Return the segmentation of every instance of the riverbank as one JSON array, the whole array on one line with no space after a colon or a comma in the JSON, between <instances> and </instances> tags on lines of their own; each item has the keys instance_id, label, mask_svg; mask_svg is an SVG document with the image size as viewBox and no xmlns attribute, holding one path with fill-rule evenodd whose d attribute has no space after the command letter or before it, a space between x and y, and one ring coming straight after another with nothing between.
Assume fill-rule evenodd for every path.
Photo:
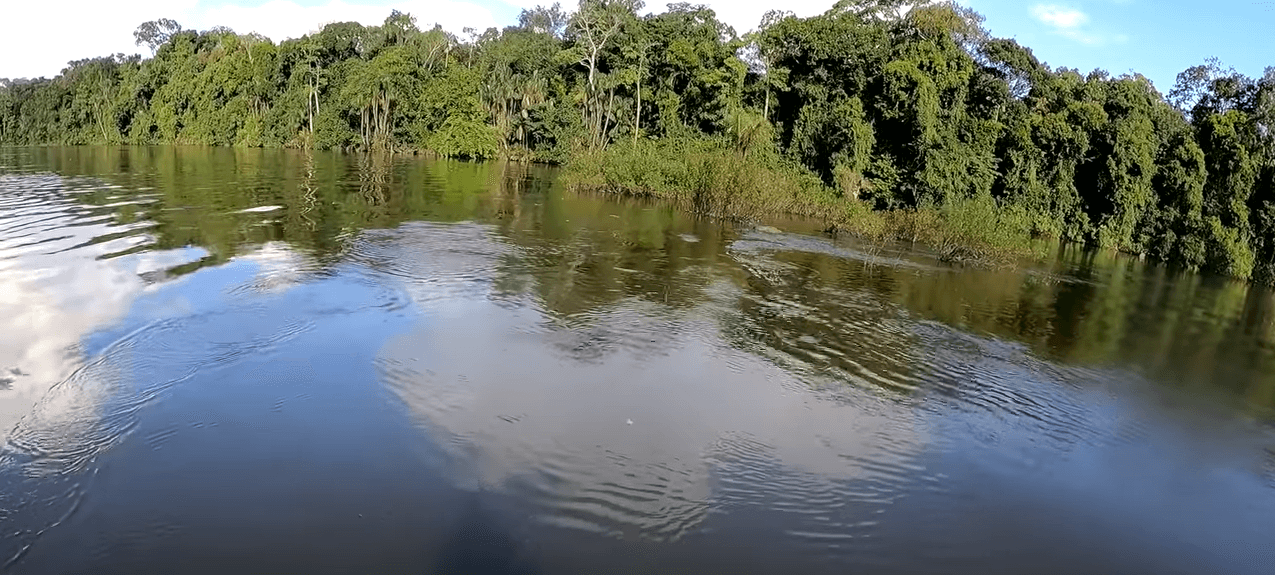
<instances>
[{"instance_id":1,"label":"riverbank","mask_svg":"<svg viewBox=\"0 0 1275 575\"><path fill-rule=\"evenodd\" d=\"M871 242L907 241L932 247L942 261L972 265L1007 266L1032 253L1031 222L1025 213L1001 206L989 195L965 199L947 205L878 211L859 198L848 182L839 189L824 184L816 175L771 153L742 151L719 142L704 140L627 143L576 156L564 165L566 185L569 189L660 199L689 211L714 217L763 222L769 217L785 215L812 218L823 221L829 234L849 234Z\"/></svg>"}]
</instances>

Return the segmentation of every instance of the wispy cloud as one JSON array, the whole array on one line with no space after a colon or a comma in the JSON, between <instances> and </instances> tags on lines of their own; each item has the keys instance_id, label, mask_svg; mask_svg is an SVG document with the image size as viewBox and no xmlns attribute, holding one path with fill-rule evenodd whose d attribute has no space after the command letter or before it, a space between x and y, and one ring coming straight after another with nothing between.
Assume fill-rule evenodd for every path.
<instances>
[{"instance_id":1,"label":"wispy cloud","mask_svg":"<svg viewBox=\"0 0 1275 575\"><path fill-rule=\"evenodd\" d=\"M1127 38L1122 35L1108 35L1096 33L1088 29L1087 25L1090 21L1090 17L1078 9L1066 6L1038 4L1032 7L1032 15L1039 21L1050 27L1054 33L1083 44L1094 46L1101 45L1114 41L1121 42Z\"/></svg>"},{"instance_id":2,"label":"wispy cloud","mask_svg":"<svg viewBox=\"0 0 1275 575\"><path fill-rule=\"evenodd\" d=\"M55 76L70 60L116 53L135 54L145 51L134 44L132 32L142 22L162 17L173 18L185 28L202 30L223 24L241 33L258 32L277 42L306 34L334 21L354 21L378 26L393 8L414 15L422 28L432 28L436 22L451 32L460 33L467 25L480 29L514 23L496 19L485 0L249 0L130 0L126 2L103 2L99 0L43 0L34 2L0 0L0 11L3 15L3 31L0 35L0 77ZM552 4L552 0L541 0L540 4Z\"/></svg>"},{"instance_id":3,"label":"wispy cloud","mask_svg":"<svg viewBox=\"0 0 1275 575\"><path fill-rule=\"evenodd\" d=\"M1035 5L1032 10L1034 16L1042 22L1059 29L1073 30L1088 22L1088 15L1076 9L1055 5Z\"/></svg>"}]
</instances>

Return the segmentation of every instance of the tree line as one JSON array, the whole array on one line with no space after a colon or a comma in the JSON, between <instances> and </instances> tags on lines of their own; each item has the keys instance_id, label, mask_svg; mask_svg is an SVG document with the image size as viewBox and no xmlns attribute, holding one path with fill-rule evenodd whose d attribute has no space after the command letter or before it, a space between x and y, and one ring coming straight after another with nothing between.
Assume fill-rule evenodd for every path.
<instances>
[{"instance_id":1,"label":"tree line","mask_svg":"<svg viewBox=\"0 0 1275 575\"><path fill-rule=\"evenodd\" d=\"M1166 96L1145 77L1050 68L1017 42L990 36L980 15L952 1L842 0L822 15L806 18L772 10L753 32L740 35L705 7L680 2L646 15L641 0L581 0L572 12L557 4L523 11L516 26L454 35L437 27L423 30L409 14L394 12L379 26L335 22L308 36L281 42L224 28L193 32L168 19L144 23L134 34L152 57L117 55L71 62L56 78L0 82L0 144L193 144L258 147L305 147L359 150L424 150L461 158L507 158L563 163L600 151L705 141L740 156L763 153L797 169L841 201L884 210L915 210L979 198L1016 217L1032 236L1082 242L1200 269L1266 281L1275 276L1275 147L1270 128L1275 106L1275 69L1252 79L1213 60L1185 70Z\"/></svg>"}]
</instances>

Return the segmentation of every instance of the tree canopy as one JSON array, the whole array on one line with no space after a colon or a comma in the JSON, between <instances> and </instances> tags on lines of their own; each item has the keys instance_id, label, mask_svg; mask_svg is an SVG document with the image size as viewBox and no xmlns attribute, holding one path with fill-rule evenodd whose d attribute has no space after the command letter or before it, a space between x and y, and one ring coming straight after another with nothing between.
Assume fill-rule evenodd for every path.
<instances>
[{"instance_id":1,"label":"tree canopy","mask_svg":"<svg viewBox=\"0 0 1275 575\"><path fill-rule=\"evenodd\" d=\"M563 163L583 153L642 142L716 141L745 156L764 155L800 168L848 202L866 202L876 209L913 209L981 198L1026 217L1034 235L1078 241L1241 277L1275 277L1275 70L1251 79L1212 60L1184 71L1166 98L1145 77L1051 68L1015 41L990 37L977 13L952 1L842 0L825 14L803 19L781 11L768 12L757 31L741 36L704 6L680 2L646 15L640 0L579 0L578 5L524 9L516 25L457 36L438 27L423 29L412 15L394 12L379 26L335 22L308 36L279 43L224 28L193 32L166 18L144 23L133 34L152 57L117 55L71 62L56 78L27 81L0 80L0 144L196 144L206 145L339 148L353 150L426 150L463 158L505 157Z\"/></svg>"}]
</instances>

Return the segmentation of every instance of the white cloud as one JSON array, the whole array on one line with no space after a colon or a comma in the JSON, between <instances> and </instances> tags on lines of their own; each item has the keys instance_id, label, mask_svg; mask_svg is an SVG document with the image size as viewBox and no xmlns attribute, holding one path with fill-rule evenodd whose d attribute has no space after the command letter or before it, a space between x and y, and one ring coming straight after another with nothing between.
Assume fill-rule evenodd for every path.
<instances>
[{"instance_id":1,"label":"white cloud","mask_svg":"<svg viewBox=\"0 0 1275 575\"><path fill-rule=\"evenodd\" d=\"M1123 42L1128 38L1123 35L1108 35L1096 33L1088 29L1090 18L1086 13L1074 8L1057 5L1035 5L1031 11L1033 16L1039 21L1052 28L1054 33L1083 44L1094 46L1104 45L1110 42Z\"/></svg>"},{"instance_id":2,"label":"white cloud","mask_svg":"<svg viewBox=\"0 0 1275 575\"><path fill-rule=\"evenodd\" d=\"M805 17L821 14L831 8L836 0L788 0L779 4L771 0L701 0L692 4L706 4L717 13L718 19L734 27L737 33L742 34L756 28L767 11L777 9L794 12L798 16ZM665 9L664 3L653 1L648 3L648 8L660 11Z\"/></svg>"},{"instance_id":3,"label":"white cloud","mask_svg":"<svg viewBox=\"0 0 1275 575\"><path fill-rule=\"evenodd\" d=\"M0 77L52 76L58 73L68 61L119 52L135 53L139 51L133 44L132 32L139 23L168 15L180 16L193 10L197 0L133 0L129 2L102 2L91 0L53 0L34 2L17 0L6 4L3 10L5 27L0 35Z\"/></svg>"},{"instance_id":4,"label":"white cloud","mask_svg":"<svg viewBox=\"0 0 1275 575\"><path fill-rule=\"evenodd\" d=\"M146 52L133 43L132 31L142 22L163 17L174 19L187 28L205 29L222 24L242 33L258 32L277 41L306 34L332 21L356 21L366 24L380 24L393 8L413 14L423 29L437 23L457 33L466 27L483 28L513 24L512 18L521 8L552 4L554 0L320 0L317 6L301 6L305 0L272 0L251 6L246 0L133 0L113 3L96 0L49 0L41 2L14 1L6 3L0 39L0 77L50 77L58 74L68 61L117 53L133 54ZM719 19L734 27L741 34L755 28L766 11L778 7L806 17L829 10L835 0L790 0L779 6L768 0L700 0L716 11ZM664 11L666 2L655 0L648 2L648 11ZM560 0L565 8L574 9L575 0Z\"/></svg>"},{"instance_id":5,"label":"white cloud","mask_svg":"<svg viewBox=\"0 0 1275 575\"><path fill-rule=\"evenodd\" d=\"M393 9L413 15L422 29L430 28L436 23L451 31L459 32L466 27L485 28L498 25L490 10L475 3L457 0L413 0L382 2L375 4L353 4L338 0L332 0L323 5L303 7L290 0L273 0L257 6L221 6L201 11L197 16L198 28L207 28L222 24L240 32L257 32L277 41L301 36L317 30L327 23L343 21L355 21L369 25L381 24Z\"/></svg>"},{"instance_id":6,"label":"white cloud","mask_svg":"<svg viewBox=\"0 0 1275 575\"><path fill-rule=\"evenodd\" d=\"M0 36L0 77L53 77L72 60L118 53L133 54L146 51L133 43L132 31L142 22L164 17L174 19L187 28L202 29L224 24L240 32L258 32L277 41L306 34L332 21L356 21L366 24L380 24L393 8L414 14L422 27L430 27L436 22L457 33L467 26L483 28L499 24L490 10L476 1L454 0L374 0L354 3L360 0L330 0L320 5L303 7L292 0L274 0L253 6L228 4L206 0L133 0L115 3L92 0L50 0L43 2L13 2L4 6L4 29Z\"/></svg>"},{"instance_id":7,"label":"white cloud","mask_svg":"<svg viewBox=\"0 0 1275 575\"><path fill-rule=\"evenodd\" d=\"M739 35L755 29L767 11L777 9L794 12L797 16L806 17L821 14L830 9L837 0L788 0L779 4L771 0L698 0L689 3L706 5L715 12L719 20L733 27ZM530 8L541 5L549 6L557 1L569 10L573 10L577 4L576 0L502 0L506 4L517 9ZM645 13L663 12L668 6L681 0L646 0Z\"/></svg>"},{"instance_id":8,"label":"white cloud","mask_svg":"<svg viewBox=\"0 0 1275 575\"><path fill-rule=\"evenodd\" d=\"M1054 5L1038 5L1032 8L1033 15L1040 21L1059 29L1075 29L1088 22L1089 18L1086 14L1076 9Z\"/></svg>"}]
</instances>

